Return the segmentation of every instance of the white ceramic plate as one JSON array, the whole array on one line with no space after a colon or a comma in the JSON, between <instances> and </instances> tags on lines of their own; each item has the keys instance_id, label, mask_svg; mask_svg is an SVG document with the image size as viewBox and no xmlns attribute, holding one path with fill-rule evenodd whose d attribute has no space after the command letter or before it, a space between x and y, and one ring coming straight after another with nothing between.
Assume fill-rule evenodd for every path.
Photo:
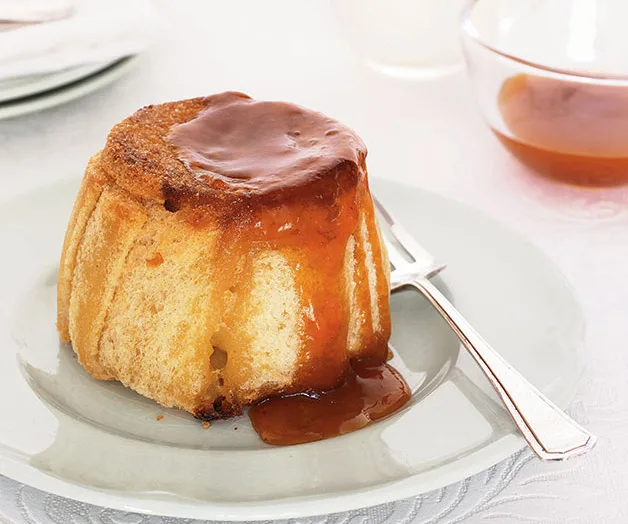
<instances>
[{"instance_id":1,"label":"white ceramic plate","mask_svg":"<svg viewBox=\"0 0 628 524\"><path fill-rule=\"evenodd\" d=\"M391 501L441 487L486 469L521 448L523 443L485 380L432 309L418 295L408 292L393 297L395 366L404 374L414 393L407 408L359 432L320 442L276 449L258 440L246 417L213 423L208 430L186 413L162 408L115 383L93 381L77 363L70 348L59 343L55 329L56 270L62 239L77 187L75 180L42 188L0 205L0 349L0 472L19 481L67 497L118 509L183 517L228 520L296 517L341 511ZM571 399L583 367L581 312L567 284L553 264L527 242L478 212L424 191L374 180L372 187L412 233L450 267L435 281L508 360L562 407Z\"/></svg>"},{"instance_id":2,"label":"white ceramic plate","mask_svg":"<svg viewBox=\"0 0 628 524\"><path fill-rule=\"evenodd\" d=\"M6 119L38 111L59 105L81 97L97 90L115 81L128 71L134 64L137 57L133 56L118 60L104 67L102 65L88 73L83 72L81 76L41 92L38 91L32 95L0 102L0 119Z\"/></svg>"},{"instance_id":3,"label":"white ceramic plate","mask_svg":"<svg viewBox=\"0 0 628 524\"><path fill-rule=\"evenodd\" d=\"M84 78L115 63L118 59L102 63L88 64L51 73L39 74L0 80L0 102L4 102L37 94L66 85Z\"/></svg>"}]
</instances>

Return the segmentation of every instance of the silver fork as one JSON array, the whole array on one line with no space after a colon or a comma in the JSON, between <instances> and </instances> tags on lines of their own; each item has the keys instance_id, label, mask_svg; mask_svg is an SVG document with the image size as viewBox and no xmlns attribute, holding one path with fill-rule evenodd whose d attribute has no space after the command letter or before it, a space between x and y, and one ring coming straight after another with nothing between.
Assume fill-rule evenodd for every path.
<instances>
[{"instance_id":1,"label":"silver fork","mask_svg":"<svg viewBox=\"0 0 628 524\"><path fill-rule=\"evenodd\" d=\"M394 270L391 275L391 291L406 287L412 287L422 293L441 315L456 334L464 346L482 370L502 400L508 412L531 448L542 461L560 461L586 453L594 447L598 438L580 426L532 385L497 353L429 280L446 266L437 262L393 217L375 197L375 205L387 225L391 240L385 239L390 260Z\"/></svg>"}]
</instances>

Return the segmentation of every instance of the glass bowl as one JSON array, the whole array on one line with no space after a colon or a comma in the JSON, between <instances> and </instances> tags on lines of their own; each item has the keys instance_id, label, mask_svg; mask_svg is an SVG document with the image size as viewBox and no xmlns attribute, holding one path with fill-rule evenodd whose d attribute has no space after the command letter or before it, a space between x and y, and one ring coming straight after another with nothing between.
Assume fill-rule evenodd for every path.
<instances>
[{"instance_id":1,"label":"glass bowl","mask_svg":"<svg viewBox=\"0 0 628 524\"><path fill-rule=\"evenodd\" d=\"M628 0L471 0L462 13L462 43L469 74L483 113L488 124L505 147L521 161L539 174L567 183L592 186L608 186L628 183L628 35L625 24L628 19Z\"/></svg>"}]
</instances>

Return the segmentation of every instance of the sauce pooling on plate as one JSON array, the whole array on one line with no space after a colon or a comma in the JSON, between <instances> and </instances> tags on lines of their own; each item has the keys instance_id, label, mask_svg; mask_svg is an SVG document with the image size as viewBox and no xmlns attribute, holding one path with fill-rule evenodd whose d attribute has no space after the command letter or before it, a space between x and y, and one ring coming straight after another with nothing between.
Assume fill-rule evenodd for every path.
<instances>
[{"instance_id":1,"label":"sauce pooling on plate","mask_svg":"<svg viewBox=\"0 0 628 524\"><path fill-rule=\"evenodd\" d=\"M275 445L290 445L316 441L348 433L362 428L400 409L411 397L410 389L401 374L388 364L374 365L364 361L353 362L351 371L342 385L336 389L318 394L303 394L272 397L252 407L249 412L254 428L265 442Z\"/></svg>"}]
</instances>

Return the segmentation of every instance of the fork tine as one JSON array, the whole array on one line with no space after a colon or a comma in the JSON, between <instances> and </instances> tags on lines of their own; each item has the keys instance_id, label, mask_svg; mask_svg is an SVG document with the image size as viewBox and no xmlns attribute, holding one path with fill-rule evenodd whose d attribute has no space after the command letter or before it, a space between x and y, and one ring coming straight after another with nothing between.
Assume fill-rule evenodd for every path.
<instances>
[{"instance_id":1,"label":"fork tine","mask_svg":"<svg viewBox=\"0 0 628 524\"><path fill-rule=\"evenodd\" d=\"M394 269L397 270L404 266L409 264L398 250L396 246L386 238L384 238L384 242L386 246L388 252L388 256L391 263Z\"/></svg>"},{"instance_id":2,"label":"fork tine","mask_svg":"<svg viewBox=\"0 0 628 524\"><path fill-rule=\"evenodd\" d=\"M434 257L421 246L414 239L411 234L406 231L399 223L395 223L390 227L390 231L396 240L415 261L420 261L433 260Z\"/></svg>"},{"instance_id":3,"label":"fork tine","mask_svg":"<svg viewBox=\"0 0 628 524\"><path fill-rule=\"evenodd\" d=\"M433 256L415 241L411 234L409 234L377 198L373 195L373 200L377 209L388 225L390 233L394 239L415 261L423 261L433 259Z\"/></svg>"},{"instance_id":4,"label":"fork tine","mask_svg":"<svg viewBox=\"0 0 628 524\"><path fill-rule=\"evenodd\" d=\"M389 257L396 270L405 266L406 269L411 268L418 274L429 278L444 269L445 265L439 262L414 239L410 233L405 230L401 225L377 198L373 195L373 200L376 208L387 225L387 232L390 239L386 239L386 243L389 253ZM412 260L406 260L406 255Z\"/></svg>"},{"instance_id":5,"label":"fork tine","mask_svg":"<svg viewBox=\"0 0 628 524\"><path fill-rule=\"evenodd\" d=\"M372 196L375 207L388 227L386 229L386 233L391 238L385 239L391 261L396 258L399 264L392 264L397 268L404 264L407 264L415 261L413 255L405 249L405 247L394 230L395 226L398 224L394 218L381 202L373 195Z\"/></svg>"},{"instance_id":6,"label":"fork tine","mask_svg":"<svg viewBox=\"0 0 628 524\"><path fill-rule=\"evenodd\" d=\"M381 214L388 226L392 227L396 222L392 216L379 200L372 194L372 198L377 211Z\"/></svg>"}]
</instances>

